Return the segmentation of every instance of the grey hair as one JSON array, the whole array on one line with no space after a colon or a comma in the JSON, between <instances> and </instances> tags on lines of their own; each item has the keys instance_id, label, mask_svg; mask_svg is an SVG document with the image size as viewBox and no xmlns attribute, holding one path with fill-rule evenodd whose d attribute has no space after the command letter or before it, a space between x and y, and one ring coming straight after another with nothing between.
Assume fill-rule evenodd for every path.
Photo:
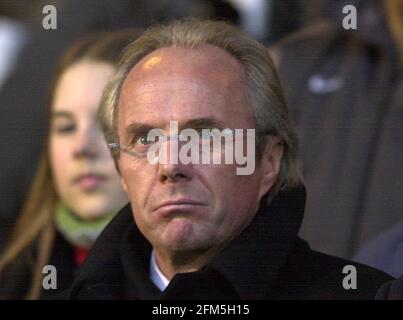
<instances>
[{"instance_id":1,"label":"grey hair","mask_svg":"<svg viewBox=\"0 0 403 320\"><path fill-rule=\"evenodd\" d=\"M293 187L302 183L298 161L298 140L290 120L285 100L277 73L267 48L249 36L228 23L220 21L202 21L194 19L185 19L172 22L168 24L152 26L128 46L118 66L117 73L108 85L104 93L98 115L107 143L119 143L117 132L117 118L120 93L122 85L132 68L142 59L149 54L158 49L166 47L178 47L196 49L205 45L212 45L224 50L237 59L243 68L247 86L246 91L248 100L253 109L256 123L257 141L257 154L261 156L261 152L267 143L267 134L278 137L282 141L284 149L278 180L271 190L272 195L280 190ZM119 156L119 150L111 150L117 168L117 160Z\"/></svg>"}]
</instances>

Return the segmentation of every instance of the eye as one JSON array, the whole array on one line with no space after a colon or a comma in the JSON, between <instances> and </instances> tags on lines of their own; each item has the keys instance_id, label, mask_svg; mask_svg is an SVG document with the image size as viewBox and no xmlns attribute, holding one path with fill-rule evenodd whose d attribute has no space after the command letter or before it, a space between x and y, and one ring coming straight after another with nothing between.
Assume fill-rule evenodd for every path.
<instances>
[{"instance_id":1,"label":"eye","mask_svg":"<svg viewBox=\"0 0 403 320\"><path fill-rule=\"evenodd\" d=\"M156 141L154 141L150 139L148 139L147 135L142 135L144 136L139 137L136 142L137 144L145 146L149 145L155 142ZM158 142L158 137L156 139Z\"/></svg>"},{"instance_id":2,"label":"eye","mask_svg":"<svg viewBox=\"0 0 403 320\"><path fill-rule=\"evenodd\" d=\"M210 129L202 128L204 129L195 129L198 133L200 139L203 140L209 140L212 136Z\"/></svg>"},{"instance_id":3,"label":"eye","mask_svg":"<svg viewBox=\"0 0 403 320\"><path fill-rule=\"evenodd\" d=\"M133 137L132 142L130 145L131 147L138 148L144 148L148 147L153 144L157 142L161 139L163 138L163 136L157 135L149 134L149 132L144 132L146 133L141 133L137 134Z\"/></svg>"},{"instance_id":4,"label":"eye","mask_svg":"<svg viewBox=\"0 0 403 320\"><path fill-rule=\"evenodd\" d=\"M76 128L76 125L72 123L68 124L58 124L54 125L54 131L59 134L66 134L74 132Z\"/></svg>"}]
</instances>

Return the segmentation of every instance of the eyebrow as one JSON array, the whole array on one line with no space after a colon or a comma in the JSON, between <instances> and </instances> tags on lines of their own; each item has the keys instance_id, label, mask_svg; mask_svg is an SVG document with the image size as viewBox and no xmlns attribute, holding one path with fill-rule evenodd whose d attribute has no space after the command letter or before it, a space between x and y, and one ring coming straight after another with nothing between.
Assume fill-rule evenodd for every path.
<instances>
[{"instance_id":1,"label":"eyebrow","mask_svg":"<svg viewBox=\"0 0 403 320\"><path fill-rule=\"evenodd\" d=\"M198 118L194 119L188 120L179 125L178 129L181 130L185 128L213 128L222 129L227 127L222 122L216 119L212 118ZM125 130L125 134L130 135L136 133L143 132L147 132L158 127L147 124L139 123L135 122L127 126Z\"/></svg>"},{"instance_id":2,"label":"eyebrow","mask_svg":"<svg viewBox=\"0 0 403 320\"><path fill-rule=\"evenodd\" d=\"M131 136L134 134L141 132L147 132L155 128L155 127L146 124L138 123L133 123L129 125L128 125L124 131L125 135L127 136Z\"/></svg>"},{"instance_id":3,"label":"eyebrow","mask_svg":"<svg viewBox=\"0 0 403 320\"><path fill-rule=\"evenodd\" d=\"M51 114L51 118L52 120L56 118L67 118L72 120L74 118L72 113L67 111L52 111Z\"/></svg>"},{"instance_id":4,"label":"eyebrow","mask_svg":"<svg viewBox=\"0 0 403 320\"><path fill-rule=\"evenodd\" d=\"M189 120L179 127L184 128L212 128L223 129L228 127L224 125L224 123L216 119L212 118L198 118L196 119Z\"/></svg>"}]
</instances>

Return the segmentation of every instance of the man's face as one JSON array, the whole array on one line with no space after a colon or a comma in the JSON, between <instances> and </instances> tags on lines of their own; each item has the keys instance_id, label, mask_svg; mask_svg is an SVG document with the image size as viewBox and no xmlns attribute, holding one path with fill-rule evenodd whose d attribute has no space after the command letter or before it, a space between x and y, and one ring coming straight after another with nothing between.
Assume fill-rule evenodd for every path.
<instances>
[{"instance_id":1,"label":"man's face","mask_svg":"<svg viewBox=\"0 0 403 320\"><path fill-rule=\"evenodd\" d=\"M172 254L176 252L200 252L221 247L242 231L252 220L258 207L261 196L267 192L272 184L265 179L266 174L270 167L264 163L257 165L253 174L244 176L236 174L236 164L161 164L148 162L147 158L138 158L126 152L121 152L119 162L123 185L128 192L136 223L143 234L157 250ZM239 129L255 128L255 122L252 110L247 101L241 67L237 60L221 49L210 46L205 46L198 49L174 48L165 48L155 51L144 58L132 69L124 83L122 89L118 114L118 135L123 148L149 128L160 128L169 133L170 121L178 121L179 129L187 128L212 127Z\"/></svg>"}]
</instances>

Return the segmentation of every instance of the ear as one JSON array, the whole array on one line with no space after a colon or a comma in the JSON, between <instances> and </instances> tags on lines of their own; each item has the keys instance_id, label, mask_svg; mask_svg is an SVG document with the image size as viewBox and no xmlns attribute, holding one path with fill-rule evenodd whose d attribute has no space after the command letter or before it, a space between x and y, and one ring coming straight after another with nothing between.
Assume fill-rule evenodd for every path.
<instances>
[{"instance_id":1,"label":"ear","mask_svg":"<svg viewBox=\"0 0 403 320\"><path fill-rule=\"evenodd\" d=\"M282 156L283 156L284 145L282 140L280 138L271 136L268 141L262 155L261 162L263 173L263 180L262 178L259 194L259 199L261 199L273 186L277 180L280 172Z\"/></svg>"}]
</instances>

